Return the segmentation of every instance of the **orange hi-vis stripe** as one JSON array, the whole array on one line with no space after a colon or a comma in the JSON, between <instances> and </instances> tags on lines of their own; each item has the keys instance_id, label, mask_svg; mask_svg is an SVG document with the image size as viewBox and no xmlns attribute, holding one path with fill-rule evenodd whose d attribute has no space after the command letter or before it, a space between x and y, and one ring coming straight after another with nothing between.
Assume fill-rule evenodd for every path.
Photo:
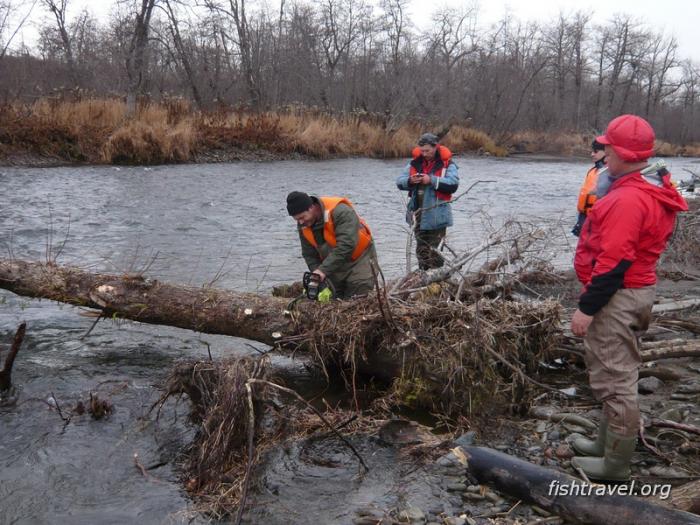
<instances>
[{"instance_id":1,"label":"orange hi-vis stripe","mask_svg":"<svg viewBox=\"0 0 700 525\"><path fill-rule=\"evenodd\" d=\"M332 212L338 204L342 203L347 205L354 209L353 205L347 198L339 197L319 197L324 213L324 241L332 247L337 246L337 241L333 221ZM370 229L364 220L358 216L360 223L360 227L358 230L358 241L352 253L351 260L354 261L358 259L372 243L372 237ZM320 252L320 251L311 227L303 227L302 233L307 241Z\"/></svg>"}]
</instances>

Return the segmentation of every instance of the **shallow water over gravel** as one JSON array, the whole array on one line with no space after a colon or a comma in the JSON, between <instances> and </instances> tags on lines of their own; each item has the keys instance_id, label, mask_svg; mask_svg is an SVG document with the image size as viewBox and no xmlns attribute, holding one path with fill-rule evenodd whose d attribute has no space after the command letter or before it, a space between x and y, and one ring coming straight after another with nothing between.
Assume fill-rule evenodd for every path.
<instances>
[{"instance_id":1,"label":"shallow water over gravel","mask_svg":"<svg viewBox=\"0 0 700 525\"><path fill-rule=\"evenodd\" d=\"M305 270L292 220L285 213L285 195L293 189L348 196L373 229L381 265L387 278L399 276L405 268L406 235L403 198L393 182L405 162L351 159L319 162L296 161L127 168L101 167L28 169L0 167L0 232L3 254L30 260L47 259L47 240L52 254L61 251L59 262L107 272L131 272L145 269L148 276L168 281L201 285L215 280L218 287L266 293L273 285L297 280ZM188 522L191 503L182 489L174 465L175 454L193 437L184 423L187 406L167 407L158 422L147 411L159 395L158 384L178 359L206 358L208 344L214 357L246 354L253 351L239 339L198 334L174 328L125 323L102 322L84 339L93 321L72 307L22 298L0 289L0 348L4 353L19 322L28 322L26 340L15 364L13 378L20 389L18 406L0 408L0 494L2 523L153 523ZM454 205L455 225L449 232L449 246L458 251L478 243L484 230L481 211L486 211L497 224L510 216L537 221L561 221L567 232L574 221L576 193L589 163L582 161L458 158L462 192L476 179L496 181L478 186ZM278 501L270 497L267 522L307 523L310 515L348 523L348 511L328 512L329 505L392 504L384 485L387 479L401 479L388 451L380 466L385 475L369 476L363 483L331 483L339 471L328 468L298 468L277 462L271 474L280 488ZM111 399L116 411L106 420L94 421L87 416L76 417L67 425L44 402L53 394L66 413L79 399L87 400L90 391ZM560 266L567 266L575 238L563 234L555 260ZM700 172L700 161L669 159L669 168L680 178L687 178L683 166ZM166 463L150 471L159 481L144 478L134 466L134 452L145 466ZM341 478L355 468L350 460ZM413 495L422 501L431 495L427 492ZM207 519L194 515L194 523Z\"/></svg>"}]
</instances>

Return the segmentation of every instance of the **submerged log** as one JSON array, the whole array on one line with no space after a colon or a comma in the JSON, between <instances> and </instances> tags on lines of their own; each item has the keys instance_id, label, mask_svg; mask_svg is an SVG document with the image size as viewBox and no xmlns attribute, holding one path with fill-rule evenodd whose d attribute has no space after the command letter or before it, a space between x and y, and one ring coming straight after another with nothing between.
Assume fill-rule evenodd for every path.
<instances>
[{"instance_id":1,"label":"submerged log","mask_svg":"<svg viewBox=\"0 0 700 525\"><path fill-rule=\"evenodd\" d=\"M26 323L22 322L19 326L15 334L11 348L6 358L2 369L0 369L0 392L9 390L12 386L12 382L11 377L13 364L17 354L23 341L26 329Z\"/></svg>"},{"instance_id":2,"label":"submerged log","mask_svg":"<svg viewBox=\"0 0 700 525\"><path fill-rule=\"evenodd\" d=\"M700 525L700 516L677 510L673 510L654 503L650 500L621 494L624 486L627 491L634 491L635 485L615 486L592 485L560 472L548 469L485 447L465 446L452 451L466 464L469 473L480 482L494 485L497 490L514 498L528 501L577 523L608 525Z\"/></svg>"}]
</instances>

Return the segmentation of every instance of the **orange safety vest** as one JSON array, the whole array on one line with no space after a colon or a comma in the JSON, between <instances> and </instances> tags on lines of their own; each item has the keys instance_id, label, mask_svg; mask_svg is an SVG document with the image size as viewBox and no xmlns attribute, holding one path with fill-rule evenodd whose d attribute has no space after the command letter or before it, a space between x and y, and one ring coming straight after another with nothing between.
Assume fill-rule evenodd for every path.
<instances>
[{"instance_id":1,"label":"orange safety vest","mask_svg":"<svg viewBox=\"0 0 700 525\"><path fill-rule=\"evenodd\" d=\"M323 208L324 232L323 233L325 242L333 248L336 246L337 242L333 220L332 213L336 206L341 203L345 204L354 209L353 205L347 198L339 197L318 197L321 203ZM353 262L360 257L372 243L372 237L370 229L364 220L358 215L360 226L358 230L358 240L350 258ZM303 227L301 230L304 237L310 244L320 252L315 236L311 227Z\"/></svg>"},{"instance_id":2,"label":"orange safety vest","mask_svg":"<svg viewBox=\"0 0 700 525\"><path fill-rule=\"evenodd\" d=\"M596 201L597 197L594 192L596 188L599 172L598 168L594 166L588 171L579 192L577 207L579 213L587 214L590 209Z\"/></svg>"},{"instance_id":3,"label":"orange safety vest","mask_svg":"<svg viewBox=\"0 0 700 525\"><path fill-rule=\"evenodd\" d=\"M434 170L433 174L438 177L442 177L451 161L452 153L448 148L442 145L437 145L437 146ZM419 173L423 173L422 169L423 163L423 158L421 152L420 147L415 147L412 151L412 155L413 159L410 164L409 175L414 175ZM436 197L441 200L446 201L450 201L452 196L451 194L439 191L436 191Z\"/></svg>"}]
</instances>

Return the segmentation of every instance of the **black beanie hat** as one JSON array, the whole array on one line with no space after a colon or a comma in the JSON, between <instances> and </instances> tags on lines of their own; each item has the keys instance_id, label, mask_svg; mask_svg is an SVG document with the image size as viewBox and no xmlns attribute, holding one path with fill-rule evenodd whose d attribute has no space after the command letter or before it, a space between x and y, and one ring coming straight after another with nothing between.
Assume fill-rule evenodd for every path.
<instances>
[{"instance_id":1,"label":"black beanie hat","mask_svg":"<svg viewBox=\"0 0 700 525\"><path fill-rule=\"evenodd\" d=\"M601 143L594 139L591 145L592 151L602 151L605 149L605 145Z\"/></svg>"},{"instance_id":2,"label":"black beanie hat","mask_svg":"<svg viewBox=\"0 0 700 525\"><path fill-rule=\"evenodd\" d=\"M294 216L307 210L313 205L313 201L309 195L303 192L293 191L287 195L287 210L290 216Z\"/></svg>"}]
</instances>

